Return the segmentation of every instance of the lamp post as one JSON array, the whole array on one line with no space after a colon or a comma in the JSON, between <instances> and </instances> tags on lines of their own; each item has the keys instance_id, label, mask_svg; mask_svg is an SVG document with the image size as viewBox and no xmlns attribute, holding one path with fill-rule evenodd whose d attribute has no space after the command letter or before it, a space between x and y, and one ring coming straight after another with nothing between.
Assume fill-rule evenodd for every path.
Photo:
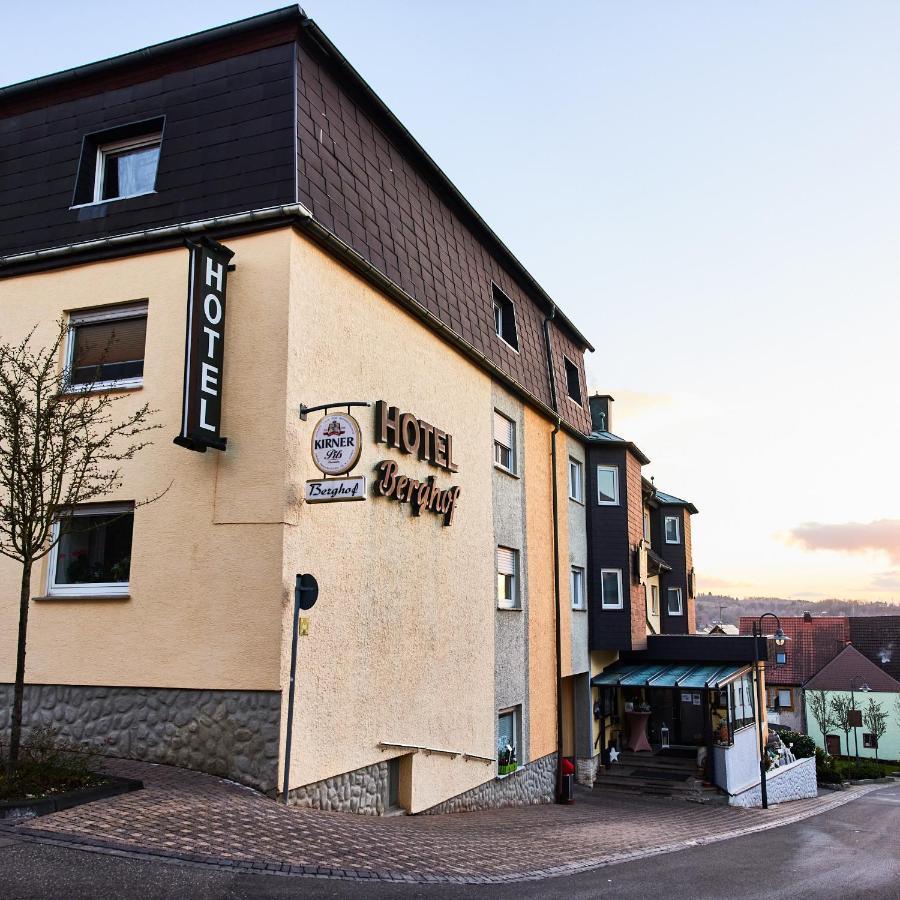
<instances>
[{"instance_id":1,"label":"lamp post","mask_svg":"<svg viewBox=\"0 0 900 900\"><path fill-rule=\"evenodd\" d=\"M862 676L856 675L851 677L850 681L851 703L852 712L856 713L854 684L858 679L861 683L858 688L861 692L868 692L870 689L867 683L863 681ZM854 715L853 727L854 733L855 752L857 775L859 768L858 728L856 717Z\"/></svg>"},{"instance_id":2,"label":"lamp post","mask_svg":"<svg viewBox=\"0 0 900 900\"><path fill-rule=\"evenodd\" d=\"M757 711L757 720L759 732L760 770L762 808L768 809L766 774L766 759L765 742L763 733L761 708L765 698L761 699L761 686L759 676L758 638L763 636L761 623L764 618L771 617L775 619L776 625L776 630L773 636L777 647L783 647L787 639L780 625L780 620L775 613L765 613L753 621L754 675L756 687Z\"/></svg>"}]
</instances>

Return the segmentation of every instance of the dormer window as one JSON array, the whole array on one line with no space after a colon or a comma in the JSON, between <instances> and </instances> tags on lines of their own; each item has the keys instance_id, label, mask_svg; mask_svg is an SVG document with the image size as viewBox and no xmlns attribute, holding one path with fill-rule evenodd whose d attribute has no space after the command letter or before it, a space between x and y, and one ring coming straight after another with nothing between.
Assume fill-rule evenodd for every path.
<instances>
[{"instance_id":1,"label":"dormer window","mask_svg":"<svg viewBox=\"0 0 900 900\"><path fill-rule=\"evenodd\" d=\"M96 169L93 200L97 203L109 200L131 197L154 192L157 168L161 145L161 134L157 132L151 134L101 145L97 149Z\"/></svg>"},{"instance_id":2,"label":"dormer window","mask_svg":"<svg viewBox=\"0 0 900 900\"><path fill-rule=\"evenodd\" d=\"M572 362L568 358L564 358L567 391L569 398L579 405L582 405L582 397L578 367Z\"/></svg>"},{"instance_id":3,"label":"dormer window","mask_svg":"<svg viewBox=\"0 0 900 900\"><path fill-rule=\"evenodd\" d=\"M511 300L492 282L494 326L496 334L512 348L518 352L518 343L514 305Z\"/></svg>"},{"instance_id":4,"label":"dormer window","mask_svg":"<svg viewBox=\"0 0 900 900\"><path fill-rule=\"evenodd\" d=\"M110 128L84 137L72 205L76 207L99 204L155 193L163 136L164 116Z\"/></svg>"}]
</instances>

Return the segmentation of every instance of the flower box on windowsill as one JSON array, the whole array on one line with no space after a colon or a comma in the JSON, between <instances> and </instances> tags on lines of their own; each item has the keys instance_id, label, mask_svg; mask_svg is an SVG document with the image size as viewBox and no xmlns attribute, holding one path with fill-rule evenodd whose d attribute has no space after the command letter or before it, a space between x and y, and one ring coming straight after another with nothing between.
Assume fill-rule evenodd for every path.
<instances>
[{"instance_id":1,"label":"flower box on windowsill","mask_svg":"<svg viewBox=\"0 0 900 900\"><path fill-rule=\"evenodd\" d=\"M500 764L498 767L498 774L502 776L508 775L514 773L518 767L516 763L511 763L509 764Z\"/></svg>"}]
</instances>

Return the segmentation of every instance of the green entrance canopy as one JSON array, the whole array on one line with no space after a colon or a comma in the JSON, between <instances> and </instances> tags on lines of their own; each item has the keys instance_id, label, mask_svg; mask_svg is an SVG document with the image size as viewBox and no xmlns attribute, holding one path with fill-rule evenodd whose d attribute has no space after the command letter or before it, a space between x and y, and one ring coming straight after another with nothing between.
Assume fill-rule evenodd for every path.
<instances>
[{"instance_id":1,"label":"green entrance canopy","mask_svg":"<svg viewBox=\"0 0 900 900\"><path fill-rule=\"evenodd\" d=\"M590 680L593 686L638 686L656 688L683 688L687 689L716 688L732 679L749 667L745 665L725 664L680 664L616 663Z\"/></svg>"}]
</instances>

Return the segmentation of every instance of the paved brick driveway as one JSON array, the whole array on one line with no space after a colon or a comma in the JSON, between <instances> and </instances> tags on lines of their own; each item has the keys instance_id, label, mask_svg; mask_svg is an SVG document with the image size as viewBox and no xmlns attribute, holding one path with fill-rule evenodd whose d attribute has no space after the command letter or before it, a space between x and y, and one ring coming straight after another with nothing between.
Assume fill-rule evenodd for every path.
<instances>
[{"instance_id":1,"label":"paved brick driveway","mask_svg":"<svg viewBox=\"0 0 900 900\"><path fill-rule=\"evenodd\" d=\"M380 818L286 808L242 786L190 771L127 761L110 761L111 772L144 780L145 789L43 817L14 829L21 834L90 849L172 858L189 862L293 874L424 882L483 883L522 880L567 874L643 856L711 842L800 820L837 806L874 788L860 788L762 811L703 806L681 801L599 792L582 792L574 806L543 806L438 816Z\"/></svg>"}]
</instances>

